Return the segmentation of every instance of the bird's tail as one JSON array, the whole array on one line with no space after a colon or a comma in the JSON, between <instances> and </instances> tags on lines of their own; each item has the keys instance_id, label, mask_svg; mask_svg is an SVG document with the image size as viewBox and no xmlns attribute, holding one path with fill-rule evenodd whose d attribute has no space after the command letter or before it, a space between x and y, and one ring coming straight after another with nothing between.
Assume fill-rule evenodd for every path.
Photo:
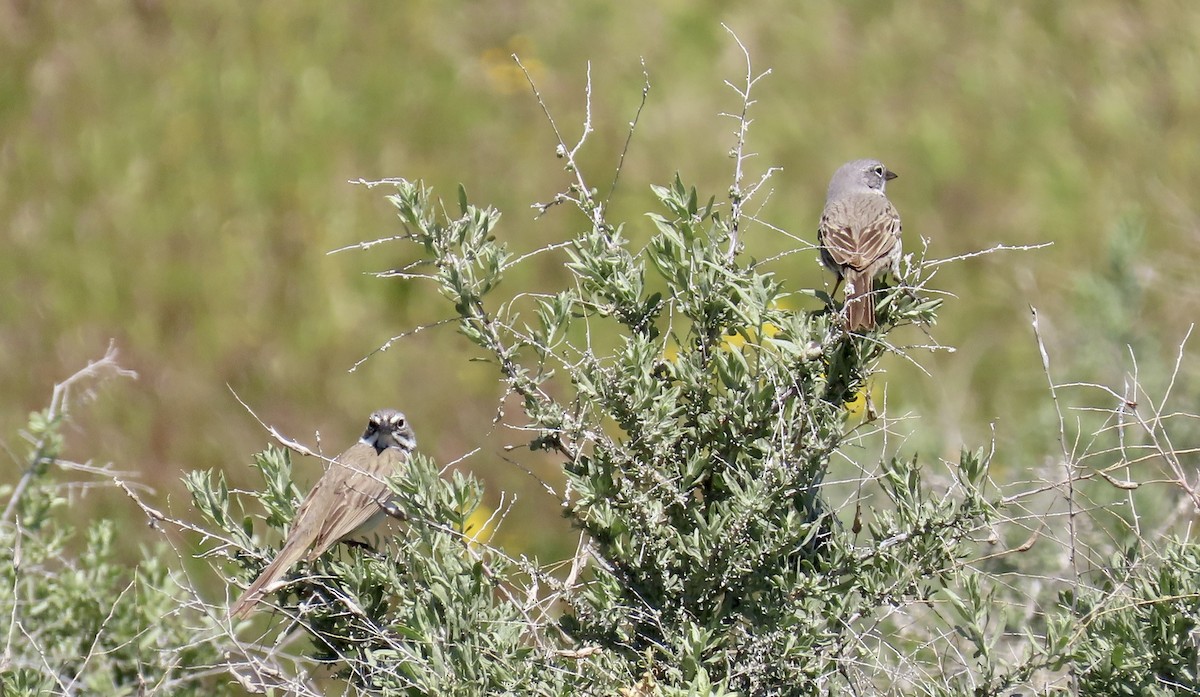
<instances>
[{"instance_id":1,"label":"bird's tail","mask_svg":"<svg viewBox=\"0 0 1200 697\"><path fill-rule=\"evenodd\" d=\"M276 557L260 574L243 593L236 602L231 605L228 615L230 619L239 619L247 616L266 593L265 589L280 579L303 554L307 545L298 545L291 542L285 544Z\"/></svg>"},{"instance_id":2,"label":"bird's tail","mask_svg":"<svg viewBox=\"0 0 1200 697\"><path fill-rule=\"evenodd\" d=\"M875 298L871 276L862 272L851 271L846 277L846 302L847 322L849 331L872 330L875 326Z\"/></svg>"}]
</instances>

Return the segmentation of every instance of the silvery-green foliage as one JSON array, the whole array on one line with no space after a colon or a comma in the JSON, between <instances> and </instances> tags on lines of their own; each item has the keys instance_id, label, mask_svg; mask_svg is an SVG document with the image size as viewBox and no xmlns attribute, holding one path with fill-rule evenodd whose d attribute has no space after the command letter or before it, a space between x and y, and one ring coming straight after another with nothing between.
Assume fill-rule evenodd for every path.
<instances>
[{"instance_id":1,"label":"silvery-green foliage","mask_svg":"<svg viewBox=\"0 0 1200 697\"><path fill-rule=\"evenodd\" d=\"M228 695L229 683L212 669L221 662L221 642L196 639L213 635L213 624L184 574L173 565L167 544L132 550L119 544L118 524L108 517L82 522L72 512L67 491L75 485L58 465L62 451L65 414L61 406L31 414L25 433L24 472L16 486L4 486L4 518L0 523L0 614L4 619L4 647L0 675L0 694L14 696L56 694L118 695Z\"/></svg>"}]
</instances>

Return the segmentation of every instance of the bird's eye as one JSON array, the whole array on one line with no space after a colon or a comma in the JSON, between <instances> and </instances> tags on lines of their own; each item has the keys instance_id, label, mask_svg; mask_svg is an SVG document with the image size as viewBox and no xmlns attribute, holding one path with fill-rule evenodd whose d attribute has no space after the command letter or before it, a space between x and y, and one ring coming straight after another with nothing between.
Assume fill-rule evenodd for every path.
<instances>
[{"instance_id":1,"label":"bird's eye","mask_svg":"<svg viewBox=\"0 0 1200 697\"><path fill-rule=\"evenodd\" d=\"M395 420L395 425L398 427L404 427L406 422L406 420L402 417L400 417Z\"/></svg>"},{"instance_id":2,"label":"bird's eye","mask_svg":"<svg viewBox=\"0 0 1200 697\"><path fill-rule=\"evenodd\" d=\"M878 176L883 177L885 172L884 167L878 165L873 168L873 172Z\"/></svg>"}]
</instances>

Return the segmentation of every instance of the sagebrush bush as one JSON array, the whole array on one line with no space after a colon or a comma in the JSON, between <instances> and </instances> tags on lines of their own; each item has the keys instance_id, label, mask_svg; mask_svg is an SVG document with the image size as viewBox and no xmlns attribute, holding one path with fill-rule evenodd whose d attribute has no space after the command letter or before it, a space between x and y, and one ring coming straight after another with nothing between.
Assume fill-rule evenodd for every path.
<instances>
[{"instance_id":1,"label":"sagebrush bush","mask_svg":"<svg viewBox=\"0 0 1200 697\"><path fill-rule=\"evenodd\" d=\"M1030 481L1001 486L991 479L996 447L963 448L955 461L920 456L891 441L901 422L873 404L869 384L887 357L912 361L915 350L894 340L917 327L931 333L941 301L922 250L903 259L900 277L878 287L876 331L847 333L837 298L803 287L745 253L746 237L764 228L744 211L770 178L745 184L747 118L743 109L729 193L720 201L679 180L653 189L659 206L642 220L615 222L574 158L580 147L558 143L570 182L542 212L558 207L578 213L563 241L535 252L561 255L568 279L555 289L507 288L505 275L532 255L513 255L497 209L473 205L461 188L452 214L420 181L384 180L403 231L382 243L406 245L417 261L383 275L389 283L432 281L459 331L522 407L503 422L561 465L565 486L553 492L585 541L572 559L531 559L485 543L471 524L485 492L478 479L417 454L391 480L394 520L372 548L342 546L292 569L251 621L229 623L224 593L197 588L184 557L197 554L236 583L254 576L272 559L302 497L287 450L272 447L255 457L263 491L231 492L220 472L193 472L185 479L201 524L162 515L116 478L150 521L186 532L142 553L134 569L114 562L115 527L103 519L75 529L58 479L66 390L57 390L51 408L30 418L28 447L0 523L0 616L10 617L0 679L4 693L188 694L248 691L290 694L455 695L797 695L820 694L1008 695L1023 690L1046 694L1165 694L1197 692L1197 550L1187 536L1189 515L1200 503L1191 478L1194 448L1178 445L1171 434L1191 435L1194 414L1169 412L1133 375L1124 390L1057 382L1034 315L1058 448L1026 468ZM1107 402L1067 402L1067 389L1097 390ZM1088 297L1116 297L1102 283ZM751 79L740 94L749 108Z\"/></svg>"},{"instance_id":2,"label":"sagebrush bush","mask_svg":"<svg viewBox=\"0 0 1200 697\"><path fill-rule=\"evenodd\" d=\"M2 488L6 501L0 527L0 613L7 621L3 658L0 662L0 695L60 694L117 695L153 694L209 695L229 693L229 680L220 669L222 644L214 635L216 626L186 575L175 565L169 545L159 544L138 550L133 568L121 558L131 551L120 543L117 523L109 519L82 521L72 513L73 488L109 485L127 475L106 468L66 462L61 457L73 389L86 393L93 383L110 377L134 375L118 366L114 347L107 354L56 387L49 407L29 415L19 481Z\"/></svg>"}]
</instances>

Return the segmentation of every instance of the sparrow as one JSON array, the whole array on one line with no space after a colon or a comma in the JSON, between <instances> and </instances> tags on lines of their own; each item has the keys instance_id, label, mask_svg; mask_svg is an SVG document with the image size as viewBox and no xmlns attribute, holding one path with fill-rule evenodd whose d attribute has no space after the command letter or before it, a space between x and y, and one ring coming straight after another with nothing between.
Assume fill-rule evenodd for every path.
<instances>
[{"instance_id":1,"label":"sparrow","mask_svg":"<svg viewBox=\"0 0 1200 697\"><path fill-rule=\"evenodd\" d=\"M415 436L404 414L393 409L382 409L371 414L367 427L359 441L337 456L300 505L287 537L275 558L250 585L229 610L229 618L234 619L246 616L280 578L299 560L313 561L338 541L359 537L379 524L387 515L385 507L391 494L387 477L403 466L416 446Z\"/></svg>"},{"instance_id":2,"label":"sparrow","mask_svg":"<svg viewBox=\"0 0 1200 697\"><path fill-rule=\"evenodd\" d=\"M872 287L875 278L888 271L896 275L902 251L900 216L885 194L886 183L898 176L877 160L863 159L845 163L832 176L818 230L821 263L838 276L833 292L845 280L847 324L850 331L869 330L875 328L875 298Z\"/></svg>"}]
</instances>

